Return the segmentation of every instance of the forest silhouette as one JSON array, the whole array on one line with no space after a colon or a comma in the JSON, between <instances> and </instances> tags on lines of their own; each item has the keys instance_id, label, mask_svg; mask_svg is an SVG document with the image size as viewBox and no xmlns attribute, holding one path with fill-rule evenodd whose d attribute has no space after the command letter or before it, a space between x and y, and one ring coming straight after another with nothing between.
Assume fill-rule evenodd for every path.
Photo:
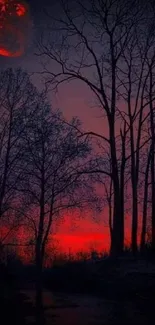
<instances>
[{"instance_id":1,"label":"forest silhouette","mask_svg":"<svg viewBox=\"0 0 155 325\"><path fill-rule=\"evenodd\" d=\"M0 279L0 301L4 314L5 321L27 324L35 323L41 325L54 322L58 325L63 322L68 325L76 322L76 315L71 322L72 309L85 308L83 300L85 296L90 307L91 295L100 299L96 306L108 304L109 314L97 309L99 323L95 317L94 324L127 324L132 322L137 324L152 323L155 288L155 111L154 103L155 99L155 5L154 1L100 0L83 1L77 0L60 1L47 4L43 11L44 22L36 34L35 43L35 60L41 60L41 71L31 74L21 67L1 69L0 74ZM109 231L110 248L108 253L93 250L89 253L69 254L55 253L56 246L48 249L53 233L53 226L55 222L61 223L64 215L70 212L74 221L74 211L84 214L86 210L91 211L91 215L101 215L106 209L107 213L102 214ZM99 133L92 130L85 130L79 118L74 116L68 120L61 110L51 105L50 96L56 92L60 92L60 86L68 82L70 86L74 80L86 86L91 93L97 111L100 111L103 122L103 132ZM125 239L127 218L131 218L130 239L127 246ZM21 259L18 253L21 246L27 251L29 258L27 262ZM59 308L59 314L48 319L47 311ZM22 237L18 241L16 234L21 230L27 234L26 240ZM51 293L48 307L44 296L47 291ZM41 78L42 90L36 88L37 78ZM68 314L63 316L62 308L69 308ZM108 135L104 131L105 125L108 129ZM76 294L82 295L77 300ZM85 324L90 323L86 317ZM67 296L70 302L66 303Z\"/></svg>"}]
</instances>

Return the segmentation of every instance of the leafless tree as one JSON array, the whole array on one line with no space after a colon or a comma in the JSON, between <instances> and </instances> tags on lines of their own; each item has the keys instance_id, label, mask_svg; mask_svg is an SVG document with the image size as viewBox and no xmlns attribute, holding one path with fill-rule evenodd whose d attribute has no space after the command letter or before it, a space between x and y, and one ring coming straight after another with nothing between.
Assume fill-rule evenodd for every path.
<instances>
[{"instance_id":1,"label":"leafless tree","mask_svg":"<svg viewBox=\"0 0 155 325\"><path fill-rule=\"evenodd\" d=\"M90 142L87 137L81 137L81 133L79 133L80 125L78 120L73 118L70 122L65 121L62 115L59 111L53 111L43 95L39 97L38 107L34 116L27 126L22 136L23 146L22 165L20 177L20 184L16 189L22 198L22 202L24 207L24 214L30 228L35 250L35 261L37 274L36 279L36 295L37 321L41 323L43 321L42 304L42 271L48 238L52 228L53 219L57 217L61 218L62 212L66 212L69 209L78 209L92 207L96 204L96 199L93 194L93 189L89 175L86 173L88 162L88 157L91 152Z\"/></svg>"},{"instance_id":2,"label":"leafless tree","mask_svg":"<svg viewBox=\"0 0 155 325\"><path fill-rule=\"evenodd\" d=\"M151 210L152 220L152 249L155 250L155 112L154 101L155 81L155 74L154 70L155 66L155 53L154 49L152 49L152 45L150 50L153 50L153 55L152 53L151 58L148 58L147 63L148 63L149 77L149 88L148 93L149 91L149 98L150 118L150 130L151 144L150 148L151 164L151 206L152 212ZM153 34L150 41L155 41L155 27L153 23L152 30L153 28L152 34Z\"/></svg>"},{"instance_id":3,"label":"leafless tree","mask_svg":"<svg viewBox=\"0 0 155 325\"><path fill-rule=\"evenodd\" d=\"M99 0L93 0L83 3L79 0L67 1L60 0L58 3L59 11L54 17L50 5L46 14L48 31L41 35L38 41L38 54L43 60L43 73L45 77L47 86L51 86L56 90L61 83L78 79L90 88L104 114L104 122L109 126L109 137L91 132L94 136L99 138L110 152L111 166L111 173L107 174L107 170L102 166L102 174L108 175L113 187L113 226L111 248L111 254L117 254L122 251L124 242L124 176L126 164L130 165L130 176L132 207L132 250L135 254L137 250L137 241L139 206L140 174L143 150L152 140L151 158L152 200L152 245L154 246L155 211L154 201L155 194L154 183L154 115L153 111L154 95L154 14L155 10L153 3L149 1L147 7L145 1ZM149 118L151 134L144 136L143 130ZM124 135L119 131L121 120L125 123ZM122 142L122 149L122 166L120 169L120 149Z\"/></svg>"},{"instance_id":4,"label":"leafless tree","mask_svg":"<svg viewBox=\"0 0 155 325\"><path fill-rule=\"evenodd\" d=\"M8 228L8 234L10 234L10 229L13 229L17 227L17 221L15 213L15 209L19 202L17 194L13 186L17 183L19 178L20 160L22 153L22 134L27 124L32 117L35 110L35 88L30 81L28 74L20 69L13 70L9 69L0 71L0 217L1 227L6 224ZM6 238L6 233L4 237Z\"/></svg>"},{"instance_id":5,"label":"leafless tree","mask_svg":"<svg viewBox=\"0 0 155 325\"><path fill-rule=\"evenodd\" d=\"M49 71L48 66L44 66L48 78L48 82L56 87L63 82L75 79L79 79L89 87L97 99L105 114L105 118L109 128L109 138L102 136L102 139L109 148L111 157L112 167L112 172L110 176L113 182L114 195L113 214L113 227L111 249L112 254L121 252L123 248L123 225L121 213L121 201L119 172L117 155L116 132L116 115L118 102L117 101L119 79L117 75L118 69L120 65L121 56L128 43L132 33L134 24L140 13L135 8L135 2L113 1L92 1L84 4L79 1L61 1L61 8L62 12L61 17L52 17L52 15L48 14L49 29L52 33L39 41L39 55L43 55L51 61L56 63L56 69ZM57 38L57 41L54 36L54 31Z\"/></svg>"}]
</instances>

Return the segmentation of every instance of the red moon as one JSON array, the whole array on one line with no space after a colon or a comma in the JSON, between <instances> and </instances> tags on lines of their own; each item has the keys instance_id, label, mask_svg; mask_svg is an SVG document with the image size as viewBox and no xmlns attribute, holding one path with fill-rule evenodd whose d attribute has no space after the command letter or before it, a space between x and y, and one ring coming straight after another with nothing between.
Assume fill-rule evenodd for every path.
<instances>
[{"instance_id":1,"label":"red moon","mask_svg":"<svg viewBox=\"0 0 155 325\"><path fill-rule=\"evenodd\" d=\"M0 0L0 55L10 57L18 57L24 54L28 39L31 25L30 15L29 12L29 8L25 1L18 0L20 1L14 0Z\"/></svg>"}]
</instances>

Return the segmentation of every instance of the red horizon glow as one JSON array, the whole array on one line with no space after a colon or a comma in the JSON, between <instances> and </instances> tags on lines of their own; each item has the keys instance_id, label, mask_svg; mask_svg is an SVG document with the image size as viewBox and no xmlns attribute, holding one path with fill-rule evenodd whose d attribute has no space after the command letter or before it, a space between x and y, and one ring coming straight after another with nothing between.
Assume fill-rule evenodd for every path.
<instances>
[{"instance_id":1,"label":"red horizon glow","mask_svg":"<svg viewBox=\"0 0 155 325\"><path fill-rule=\"evenodd\" d=\"M78 253L91 254L92 251L96 251L99 254L108 253L110 246L110 239L109 230L102 219L99 223L92 221L89 215L85 219L81 218L77 219L75 214L76 223L73 225L74 220L74 215L68 215L64 216L63 222L59 223L55 228L54 233L50 235L47 247L47 254L49 262L47 260L47 264L51 265L52 256L67 255L71 255L78 259ZM10 238L7 238L6 242L12 242L11 238L17 238L18 242L22 244L27 242L29 237L29 232L26 232L22 226L21 228L12 233ZM24 263L29 263L31 259L30 256L30 251L27 247L21 246L16 246L15 249L17 253ZM129 245L131 241L130 239L131 235L129 221L125 231L125 239L126 245ZM7 231L5 227L3 230L4 236ZM138 241L140 240L140 228L139 230ZM0 236L2 237L2 230Z\"/></svg>"}]
</instances>

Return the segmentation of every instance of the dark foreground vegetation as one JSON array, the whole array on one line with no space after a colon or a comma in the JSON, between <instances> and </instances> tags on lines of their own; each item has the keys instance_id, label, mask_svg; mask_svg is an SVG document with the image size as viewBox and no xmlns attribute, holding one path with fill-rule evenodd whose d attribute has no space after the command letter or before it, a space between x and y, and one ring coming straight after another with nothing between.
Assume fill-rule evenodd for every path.
<instances>
[{"instance_id":1,"label":"dark foreground vegetation","mask_svg":"<svg viewBox=\"0 0 155 325\"><path fill-rule=\"evenodd\" d=\"M141 296L147 299L147 296L151 298L155 293L155 291L153 293L153 284L155 289L155 261L151 260L145 260L142 258L137 259L130 257L124 257L115 259L109 258L93 262L92 261L86 262L69 262L61 266L55 266L51 269L46 270L44 275L45 285L48 289L76 293L94 294L100 295L108 299L117 299L121 300L131 298L136 298Z\"/></svg>"},{"instance_id":2,"label":"dark foreground vegetation","mask_svg":"<svg viewBox=\"0 0 155 325\"><path fill-rule=\"evenodd\" d=\"M26 323L25 319L25 315L30 313L32 308L31 308L30 304L26 302L26 298L20 291L17 286L17 280L16 276L11 268L2 263L0 263L0 300L1 318L2 324L14 324L18 325L22 324L25 325Z\"/></svg>"},{"instance_id":3,"label":"dark foreground vegetation","mask_svg":"<svg viewBox=\"0 0 155 325\"><path fill-rule=\"evenodd\" d=\"M116 259L109 257L95 260L71 261L67 261L56 263L50 268L45 268L43 274L43 289L58 295L63 293L65 297L77 295L80 297L87 296L88 301L91 296L101 297L104 308L104 301L109 303L113 307L110 319L107 319L107 324L129 324L132 320L134 324L152 324L151 320L154 316L155 279L155 259L153 254L148 249L145 254L139 254L135 257L128 252ZM25 266L17 260L9 262L7 266L1 263L0 270L0 294L1 314L4 320L2 324L31 324L26 320L28 316L35 316L35 311L34 306L28 300L27 293L35 289L35 267L32 265ZM127 317L130 313L130 319ZM73 306L68 307L73 309ZM61 313L61 309L58 311Z\"/></svg>"}]
</instances>

